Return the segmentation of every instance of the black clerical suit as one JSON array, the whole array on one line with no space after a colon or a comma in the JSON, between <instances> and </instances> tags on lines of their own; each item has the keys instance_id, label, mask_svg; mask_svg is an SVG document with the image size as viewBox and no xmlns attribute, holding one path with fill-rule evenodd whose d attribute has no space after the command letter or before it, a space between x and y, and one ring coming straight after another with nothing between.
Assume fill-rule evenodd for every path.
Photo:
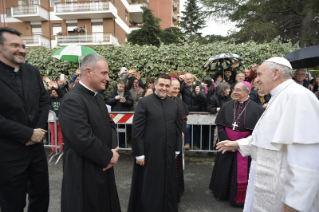
<instances>
[{"instance_id":1,"label":"black clerical suit","mask_svg":"<svg viewBox=\"0 0 319 212\"><path fill-rule=\"evenodd\" d=\"M0 124L0 205L2 212L10 211L21 211L25 207L26 201L26 193L29 193L29 210L40 211L47 211L49 200L48 168L43 143L26 146L26 143L30 140L35 128L46 129L47 125L48 113L50 106L50 100L48 92L45 89L38 69L28 64L21 64L19 71L15 73L13 67L7 65L0 61Z\"/></svg>"},{"instance_id":2,"label":"black clerical suit","mask_svg":"<svg viewBox=\"0 0 319 212\"><path fill-rule=\"evenodd\" d=\"M59 110L59 121L61 126L64 142L63 175L61 201L61 211L64 212L117 212L121 211L115 180L114 171L113 167L105 171L102 170L109 164L113 154L111 150L116 147L116 131L113 120L109 116L105 103L101 96L86 88L80 82L63 97Z\"/></svg>"},{"instance_id":3,"label":"black clerical suit","mask_svg":"<svg viewBox=\"0 0 319 212\"><path fill-rule=\"evenodd\" d=\"M178 106L174 100L168 97L162 99L155 94L142 98L137 105L133 119L132 132L132 154L135 156L145 156L145 166L140 166L134 162L131 191L128 210L130 212L172 212L178 211L177 202L178 195L177 192L177 182L175 174L176 170L175 163L175 151L181 151L182 147L182 142L180 118L180 114Z\"/></svg>"}]
</instances>

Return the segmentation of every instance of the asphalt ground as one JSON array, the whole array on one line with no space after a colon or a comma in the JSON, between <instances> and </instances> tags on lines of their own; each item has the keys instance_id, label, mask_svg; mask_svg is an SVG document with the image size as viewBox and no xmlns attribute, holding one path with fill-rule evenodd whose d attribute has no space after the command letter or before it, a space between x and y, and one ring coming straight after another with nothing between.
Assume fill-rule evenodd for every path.
<instances>
[{"instance_id":1,"label":"asphalt ground","mask_svg":"<svg viewBox=\"0 0 319 212\"><path fill-rule=\"evenodd\" d=\"M185 191L179 204L179 212L237 212L242 211L242 208L235 208L227 201L220 202L216 201L212 193L208 188L213 167L215 155L204 153L185 152L185 168L184 173ZM127 211L128 203L130 192L133 163L133 157L130 151L119 151L120 157L118 164L115 167L115 175L122 212ZM55 164L55 158L52 163L49 163L50 193L50 201L49 212L59 212L60 210L61 182L62 184L62 158L56 166ZM47 155L51 152L47 149Z\"/></svg>"}]
</instances>

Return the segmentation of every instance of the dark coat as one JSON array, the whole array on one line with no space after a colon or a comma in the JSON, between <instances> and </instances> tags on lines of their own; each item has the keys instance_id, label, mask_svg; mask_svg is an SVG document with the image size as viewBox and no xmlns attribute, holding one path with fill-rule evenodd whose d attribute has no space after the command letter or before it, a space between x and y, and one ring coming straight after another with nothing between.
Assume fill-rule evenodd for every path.
<instances>
[{"instance_id":1,"label":"dark coat","mask_svg":"<svg viewBox=\"0 0 319 212\"><path fill-rule=\"evenodd\" d=\"M0 107L0 162L17 160L26 157L29 153L31 149L38 150L43 149L43 143L27 146L25 145L30 139L33 133L33 129L38 128L47 129L48 112L50 108L50 98L48 93L45 89L38 69L26 63L21 64L20 69L22 83L24 92L24 96L20 96L18 93L15 81L8 75L6 68L11 68L0 61L0 98L1 102Z\"/></svg>"},{"instance_id":2,"label":"dark coat","mask_svg":"<svg viewBox=\"0 0 319 212\"><path fill-rule=\"evenodd\" d=\"M270 98L271 98L270 94L264 96L264 100L263 104L262 104L261 103L258 93L253 89L252 89L250 94L249 95L250 99L260 105L262 105L264 104L269 102Z\"/></svg>"},{"instance_id":3,"label":"dark coat","mask_svg":"<svg viewBox=\"0 0 319 212\"><path fill-rule=\"evenodd\" d=\"M211 113L212 114L216 114L217 112L217 108L219 107L220 109L222 105L226 102L230 101L231 99L230 95L226 96L227 97L222 97L216 93L214 94L208 99L207 108L207 112Z\"/></svg>"},{"instance_id":4,"label":"dark coat","mask_svg":"<svg viewBox=\"0 0 319 212\"><path fill-rule=\"evenodd\" d=\"M188 109L188 111L192 111L194 112L198 111L202 111L202 106L204 101L205 102L206 100L206 95L201 85L199 85L200 89L200 91L198 95L195 93L195 89L192 90L192 91L186 86L185 82L182 82L181 84L180 91L181 95L182 93L182 99L186 105Z\"/></svg>"},{"instance_id":5,"label":"dark coat","mask_svg":"<svg viewBox=\"0 0 319 212\"><path fill-rule=\"evenodd\" d=\"M119 102L121 101L114 98L118 95L118 90L116 86L115 88L110 91L107 97L106 104L110 105L112 111L130 111L131 107L133 104L133 102L131 94L127 89L124 89L124 93L123 97L125 97L126 101L123 103Z\"/></svg>"},{"instance_id":6,"label":"dark coat","mask_svg":"<svg viewBox=\"0 0 319 212\"><path fill-rule=\"evenodd\" d=\"M61 212L85 212L90 211L99 212L106 211L117 212L121 211L116 187L113 167L103 172L103 170L109 163L113 155L111 149L116 147L116 133L113 120L110 118L104 102L100 95L94 96L93 92L87 89L79 83L69 92L63 97L59 111L59 120L62 131L64 143L63 174L61 201Z\"/></svg>"},{"instance_id":7,"label":"dark coat","mask_svg":"<svg viewBox=\"0 0 319 212\"><path fill-rule=\"evenodd\" d=\"M134 156L138 156L145 155L145 163L144 167L136 164L134 160L132 183L128 211L131 212L164 212L178 211L177 202L177 186L175 160L175 151L182 151L182 139L179 109L175 101L168 97L161 99L155 94L142 98L137 105L134 115L132 127L132 152Z\"/></svg>"}]
</instances>

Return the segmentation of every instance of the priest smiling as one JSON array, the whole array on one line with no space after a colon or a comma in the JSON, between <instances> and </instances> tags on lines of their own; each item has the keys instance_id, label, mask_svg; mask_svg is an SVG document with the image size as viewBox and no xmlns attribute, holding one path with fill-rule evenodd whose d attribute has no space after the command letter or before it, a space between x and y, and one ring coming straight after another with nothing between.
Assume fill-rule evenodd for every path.
<instances>
[{"instance_id":1,"label":"priest smiling","mask_svg":"<svg viewBox=\"0 0 319 212\"><path fill-rule=\"evenodd\" d=\"M251 88L250 82L243 81L236 84L233 91L234 100L226 102L222 107L217 117L215 122L218 128L218 136L220 141L229 140L233 142L238 139L246 137L251 134L259 118L265 110L261 106L250 100L249 95ZM224 200L229 199L231 204L237 206L243 206L244 204L248 180L248 173L250 162L250 158L242 156L240 152L236 151L231 152L227 152L224 154L219 153L217 154L211 180L209 188L212 190L217 200Z\"/></svg>"},{"instance_id":2,"label":"priest smiling","mask_svg":"<svg viewBox=\"0 0 319 212\"><path fill-rule=\"evenodd\" d=\"M261 87L264 92L272 95L267 108L258 122L251 136L236 141L225 141L218 144L218 150L223 152L230 151L239 150L244 156L251 155L252 160L246 198L244 211L280 211L285 212L290 211L319 212L318 194L319 188L319 162L317 158L319 150L319 138L318 134L319 124L319 103L317 98L309 90L298 85L291 79L292 71L291 65L285 58L275 57L267 60L258 68L255 82ZM305 123L309 123L308 127Z\"/></svg>"}]
</instances>

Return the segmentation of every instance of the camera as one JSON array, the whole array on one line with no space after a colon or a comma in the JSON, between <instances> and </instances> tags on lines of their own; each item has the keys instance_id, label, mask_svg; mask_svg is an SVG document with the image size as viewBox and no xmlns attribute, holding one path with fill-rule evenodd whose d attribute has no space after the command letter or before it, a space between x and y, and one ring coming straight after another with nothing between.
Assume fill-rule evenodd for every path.
<instances>
[{"instance_id":1,"label":"camera","mask_svg":"<svg viewBox=\"0 0 319 212\"><path fill-rule=\"evenodd\" d=\"M192 84L192 88L194 91L196 87L199 86L200 86L200 82L195 80Z\"/></svg>"}]
</instances>

